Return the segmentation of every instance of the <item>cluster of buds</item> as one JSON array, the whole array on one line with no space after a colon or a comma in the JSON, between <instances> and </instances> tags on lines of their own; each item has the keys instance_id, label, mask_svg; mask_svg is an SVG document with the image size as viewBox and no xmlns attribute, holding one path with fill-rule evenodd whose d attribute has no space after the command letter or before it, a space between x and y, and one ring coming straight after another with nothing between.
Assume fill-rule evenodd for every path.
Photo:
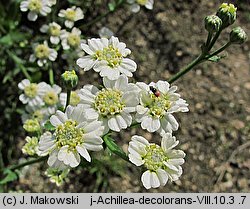
<instances>
[{"instance_id":1,"label":"cluster of buds","mask_svg":"<svg viewBox=\"0 0 250 209\"><path fill-rule=\"evenodd\" d=\"M218 10L216 14L217 15L212 15L208 16L204 19L205 25L206 30L211 34L219 32L231 25L236 21L236 13L237 9L233 4L227 3L223 3ZM247 39L247 35L244 30L240 27L236 27L231 31L230 36L230 40L229 38L230 43L239 44L240 44L244 43Z\"/></svg>"}]
</instances>

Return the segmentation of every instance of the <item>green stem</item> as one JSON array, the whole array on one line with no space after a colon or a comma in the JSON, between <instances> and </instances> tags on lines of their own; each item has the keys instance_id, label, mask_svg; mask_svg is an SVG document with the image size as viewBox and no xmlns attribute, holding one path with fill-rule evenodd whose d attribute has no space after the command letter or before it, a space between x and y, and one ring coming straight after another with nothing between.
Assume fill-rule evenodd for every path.
<instances>
[{"instance_id":1,"label":"green stem","mask_svg":"<svg viewBox=\"0 0 250 209\"><path fill-rule=\"evenodd\" d=\"M204 55L202 54L199 56L189 64L185 67L182 69L167 81L171 84L172 83L181 77L188 72L194 67L203 61L204 61Z\"/></svg>"},{"instance_id":2,"label":"green stem","mask_svg":"<svg viewBox=\"0 0 250 209\"><path fill-rule=\"evenodd\" d=\"M26 78L30 81L32 81L32 78L31 77L24 66L21 64L19 66L22 72Z\"/></svg>"},{"instance_id":3,"label":"green stem","mask_svg":"<svg viewBox=\"0 0 250 209\"><path fill-rule=\"evenodd\" d=\"M220 35L223 29L221 27L217 33L216 33L208 47L208 51L207 49L208 53L212 48Z\"/></svg>"},{"instance_id":4,"label":"green stem","mask_svg":"<svg viewBox=\"0 0 250 209\"><path fill-rule=\"evenodd\" d=\"M210 32L209 31L206 43L205 47L206 46L207 49L211 41L212 37L213 34Z\"/></svg>"},{"instance_id":5,"label":"green stem","mask_svg":"<svg viewBox=\"0 0 250 209\"><path fill-rule=\"evenodd\" d=\"M49 71L49 80L51 85L54 85L54 73L52 68L50 68Z\"/></svg>"},{"instance_id":6,"label":"green stem","mask_svg":"<svg viewBox=\"0 0 250 209\"><path fill-rule=\"evenodd\" d=\"M233 43L229 42L227 43L217 50L213 52L213 53L206 56L205 55L205 59L208 59L220 53L230 46L230 45Z\"/></svg>"},{"instance_id":7,"label":"green stem","mask_svg":"<svg viewBox=\"0 0 250 209\"><path fill-rule=\"evenodd\" d=\"M71 89L67 89L67 96L66 105L64 111L65 112L67 107L70 103L71 91Z\"/></svg>"},{"instance_id":8,"label":"green stem","mask_svg":"<svg viewBox=\"0 0 250 209\"><path fill-rule=\"evenodd\" d=\"M25 162L21 163L17 165L10 166L8 169L13 170L19 169L28 165L36 163L41 162L47 159L47 156L43 156L45 157L39 157L35 159L29 160ZM4 170L3 167L0 171L3 171Z\"/></svg>"}]
</instances>

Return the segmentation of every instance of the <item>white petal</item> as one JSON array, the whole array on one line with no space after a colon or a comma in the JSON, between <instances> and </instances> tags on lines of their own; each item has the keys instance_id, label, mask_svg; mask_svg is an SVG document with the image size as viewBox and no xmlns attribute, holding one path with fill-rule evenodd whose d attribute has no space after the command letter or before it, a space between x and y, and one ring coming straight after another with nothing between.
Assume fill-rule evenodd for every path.
<instances>
[{"instance_id":1,"label":"white petal","mask_svg":"<svg viewBox=\"0 0 250 209\"><path fill-rule=\"evenodd\" d=\"M94 50L93 52L88 45L84 43L83 44L82 42L81 47L87 54L92 55L94 54Z\"/></svg>"},{"instance_id":2,"label":"white petal","mask_svg":"<svg viewBox=\"0 0 250 209\"><path fill-rule=\"evenodd\" d=\"M111 130L119 132L120 130L119 124L118 123L116 119L114 118L116 117L113 117L108 120L108 125Z\"/></svg>"},{"instance_id":3,"label":"white petal","mask_svg":"<svg viewBox=\"0 0 250 209\"><path fill-rule=\"evenodd\" d=\"M88 55L89 56L87 56L77 59L76 63L79 67L84 69L84 71L87 71L94 67L96 63L96 61L92 59L92 57Z\"/></svg>"},{"instance_id":4,"label":"white petal","mask_svg":"<svg viewBox=\"0 0 250 209\"><path fill-rule=\"evenodd\" d=\"M81 156L85 158L88 162L91 162L91 158L86 148L82 146L77 146L76 148L78 152L79 152Z\"/></svg>"},{"instance_id":5,"label":"white petal","mask_svg":"<svg viewBox=\"0 0 250 209\"><path fill-rule=\"evenodd\" d=\"M162 93L167 94L169 89L169 85L170 86L168 82L164 81L161 81L161 80L156 83L156 88Z\"/></svg>"},{"instance_id":6,"label":"white petal","mask_svg":"<svg viewBox=\"0 0 250 209\"><path fill-rule=\"evenodd\" d=\"M28 20L32 21L36 21L36 20L38 17L37 13L30 11L28 14Z\"/></svg>"},{"instance_id":7,"label":"white petal","mask_svg":"<svg viewBox=\"0 0 250 209\"><path fill-rule=\"evenodd\" d=\"M168 114L167 116L166 114L166 118L171 125L173 130L175 131L178 130L179 124L178 123L172 114Z\"/></svg>"},{"instance_id":8,"label":"white petal","mask_svg":"<svg viewBox=\"0 0 250 209\"><path fill-rule=\"evenodd\" d=\"M163 186L167 183L168 179L168 175L167 175L166 171L165 171L162 169L158 169L156 172L157 175L160 182L160 185Z\"/></svg>"}]
</instances>

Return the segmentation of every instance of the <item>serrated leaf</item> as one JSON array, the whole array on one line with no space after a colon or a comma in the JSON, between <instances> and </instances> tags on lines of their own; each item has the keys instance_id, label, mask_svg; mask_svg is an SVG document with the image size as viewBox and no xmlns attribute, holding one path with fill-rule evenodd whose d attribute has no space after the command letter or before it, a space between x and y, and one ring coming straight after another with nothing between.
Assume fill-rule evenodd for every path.
<instances>
[{"instance_id":1,"label":"serrated leaf","mask_svg":"<svg viewBox=\"0 0 250 209\"><path fill-rule=\"evenodd\" d=\"M48 131L52 131L55 130L55 127L51 124L49 120L45 122L47 123L44 124L44 128Z\"/></svg>"},{"instance_id":2,"label":"serrated leaf","mask_svg":"<svg viewBox=\"0 0 250 209\"><path fill-rule=\"evenodd\" d=\"M9 182L11 182L17 180L18 176L16 173L8 169L4 170L4 175L6 175L5 178L0 181L0 185L3 185Z\"/></svg>"}]
</instances>

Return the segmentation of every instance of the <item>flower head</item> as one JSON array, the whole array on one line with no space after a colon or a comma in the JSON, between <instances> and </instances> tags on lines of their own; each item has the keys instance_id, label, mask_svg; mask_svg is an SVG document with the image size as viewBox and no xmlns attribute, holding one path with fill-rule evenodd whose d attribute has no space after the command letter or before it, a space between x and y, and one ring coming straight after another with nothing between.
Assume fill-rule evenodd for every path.
<instances>
[{"instance_id":1,"label":"flower head","mask_svg":"<svg viewBox=\"0 0 250 209\"><path fill-rule=\"evenodd\" d=\"M67 30L62 30L62 31L60 36L62 41L62 46L64 50L73 49L79 49L82 42L83 44L84 40L81 39L81 31L77 28L74 27L71 32L65 31Z\"/></svg>"},{"instance_id":2,"label":"flower head","mask_svg":"<svg viewBox=\"0 0 250 209\"><path fill-rule=\"evenodd\" d=\"M140 6L145 6L147 9L152 10L153 8L154 0L127 0L127 1L131 6L130 8L132 12L136 13L139 12L140 8Z\"/></svg>"},{"instance_id":3,"label":"flower head","mask_svg":"<svg viewBox=\"0 0 250 209\"><path fill-rule=\"evenodd\" d=\"M222 21L222 28L225 28L234 23L236 19L236 15L237 9L233 4L229 3L222 3L219 9L216 14Z\"/></svg>"},{"instance_id":4,"label":"flower head","mask_svg":"<svg viewBox=\"0 0 250 209\"><path fill-rule=\"evenodd\" d=\"M65 22L65 26L69 28L72 28L74 26L74 22L75 22L84 18L84 16L83 11L78 7L74 6L70 8L67 8L65 11L64 9L60 10L59 14L57 15L60 17L62 17L66 19Z\"/></svg>"},{"instance_id":5,"label":"flower head","mask_svg":"<svg viewBox=\"0 0 250 209\"><path fill-rule=\"evenodd\" d=\"M236 44L242 44L247 41L248 38L246 33L241 27L237 27L233 29L230 34L230 42Z\"/></svg>"},{"instance_id":6,"label":"flower head","mask_svg":"<svg viewBox=\"0 0 250 209\"><path fill-rule=\"evenodd\" d=\"M80 155L90 162L91 158L87 150L96 151L100 151L102 148L102 143L103 141L101 137L103 133L103 127L101 122L96 120L88 120L86 117L86 113L81 105L79 105L76 107L68 106L65 113L57 111L55 115L51 116L50 120L51 124L55 127L55 131L52 135L49 131L43 134L40 139L39 146L39 150L41 151L41 155L45 155L49 154L48 162L49 166L54 167L61 167L66 166L75 167L79 165L80 161Z\"/></svg>"},{"instance_id":7,"label":"flower head","mask_svg":"<svg viewBox=\"0 0 250 209\"><path fill-rule=\"evenodd\" d=\"M46 41L42 44L35 44L34 47L34 54L31 55L29 59L30 62L34 62L36 59L37 61L38 66L42 67L43 65L47 63L48 60L53 61L55 61L57 57L57 51L55 49L49 48L49 47Z\"/></svg>"},{"instance_id":8,"label":"flower head","mask_svg":"<svg viewBox=\"0 0 250 209\"><path fill-rule=\"evenodd\" d=\"M88 55L78 59L77 61L77 65L82 68L86 71L90 70L92 67L96 72L100 72L101 77L107 77L111 80L118 80L120 73L129 77L132 77L132 73L136 70L137 66L134 61L125 57L132 52L127 48L125 44L121 42L119 42L118 38L112 36L109 40L106 38L97 39L93 38L88 40L88 44L81 44L82 48Z\"/></svg>"},{"instance_id":9,"label":"flower head","mask_svg":"<svg viewBox=\"0 0 250 209\"><path fill-rule=\"evenodd\" d=\"M46 122L50 114L48 108L44 107L42 107L39 105L32 106L28 105L26 105L25 110L26 110L24 114L23 112L21 119L22 117L22 121L24 124L26 120L30 119L34 119L38 121L41 126Z\"/></svg>"},{"instance_id":10,"label":"flower head","mask_svg":"<svg viewBox=\"0 0 250 209\"><path fill-rule=\"evenodd\" d=\"M169 178L170 181L176 181L182 175L182 170L181 166L184 162L185 153L183 151L172 149L178 145L179 141L169 133L165 133L162 137L161 146L156 144L150 143L144 138L136 135L132 137L128 150L129 154L129 160L138 167L142 165L147 169L142 175L141 179L143 184L146 189L155 188L160 186L164 186L167 182Z\"/></svg>"},{"instance_id":11,"label":"flower head","mask_svg":"<svg viewBox=\"0 0 250 209\"><path fill-rule=\"evenodd\" d=\"M172 113L177 112L188 112L188 105L185 100L181 99L179 94L175 93L178 87L174 86L170 87L169 83L165 81L158 81L157 83L153 83L146 85L145 83L139 82L136 84L141 88L140 97L140 104L136 107L137 113L135 117L136 121L141 123L141 127L146 130L150 132L160 131L161 132L170 132L178 129L178 123L172 114Z\"/></svg>"},{"instance_id":12,"label":"flower head","mask_svg":"<svg viewBox=\"0 0 250 209\"><path fill-rule=\"evenodd\" d=\"M53 22L48 25L42 25L42 27L40 29L41 32L44 33L48 33L50 36L50 42L53 44L58 44L60 42L61 26L58 24L54 22Z\"/></svg>"},{"instance_id":13,"label":"flower head","mask_svg":"<svg viewBox=\"0 0 250 209\"><path fill-rule=\"evenodd\" d=\"M25 121L23 126L24 130L26 130L28 132L39 132L41 129L40 125L38 121L39 120L33 119L29 119Z\"/></svg>"},{"instance_id":14,"label":"flower head","mask_svg":"<svg viewBox=\"0 0 250 209\"><path fill-rule=\"evenodd\" d=\"M63 82L66 88L71 90L73 88L77 86L78 82L78 77L75 71L73 70L69 71L65 71L61 76Z\"/></svg>"},{"instance_id":15,"label":"flower head","mask_svg":"<svg viewBox=\"0 0 250 209\"><path fill-rule=\"evenodd\" d=\"M27 136L25 139L26 143L22 148L22 152L25 154L31 155L31 156L39 153L38 146L38 138L36 137L31 137Z\"/></svg>"},{"instance_id":16,"label":"flower head","mask_svg":"<svg viewBox=\"0 0 250 209\"><path fill-rule=\"evenodd\" d=\"M24 104L27 104L31 106L42 106L44 103L41 97L44 86L46 86L46 84L47 83L43 82L36 84L38 83L31 83L28 79L24 79L18 84L19 90L20 88L23 92L24 93L19 96L19 100Z\"/></svg>"},{"instance_id":17,"label":"flower head","mask_svg":"<svg viewBox=\"0 0 250 209\"><path fill-rule=\"evenodd\" d=\"M52 5L50 1L48 0L25 0L21 2L20 6L20 10L23 12L25 12L29 10L28 17L29 20L32 21L36 21L36 18L37 20L39 14L43 16L47 16L47 14L51 12L51 8L50 8Z\"/></svg>"},{"instance_id":18,"label":"flower head","mask_svg":"<svg viewBox=\"0 0 250 209\"><path fill-rule=\"evenodd\" d=\"M110 129L117 132L130 126L132 122L132 118L131 113L134 112L137 105L139 101L138 96L138 89L135 84L129 84L127 76L120 76L117 81L110 80L106 78L103 79L104 84L104 88L100 90L92 85L87 85L83 87L80 91L79 95L81 99L80 104L83 104L88 118L93 119L97 119L103 122L105 129L105 134Z\"/></svg>"},{"instance_id":19,"label":"flower head","mask_svg":"<svg viewBox=\"0 0 250 209\"><path fill-rule=\"evenodd\" d=\"M79 90L78 92L78 90L76 91L71 91L70 102L69 106L70 105L73 106L77 106L80 102ZM67 98L67 94L65 93L61 93L60 96L60 102L63 107L65 107Z\"/></svg>"}]
</instances>

